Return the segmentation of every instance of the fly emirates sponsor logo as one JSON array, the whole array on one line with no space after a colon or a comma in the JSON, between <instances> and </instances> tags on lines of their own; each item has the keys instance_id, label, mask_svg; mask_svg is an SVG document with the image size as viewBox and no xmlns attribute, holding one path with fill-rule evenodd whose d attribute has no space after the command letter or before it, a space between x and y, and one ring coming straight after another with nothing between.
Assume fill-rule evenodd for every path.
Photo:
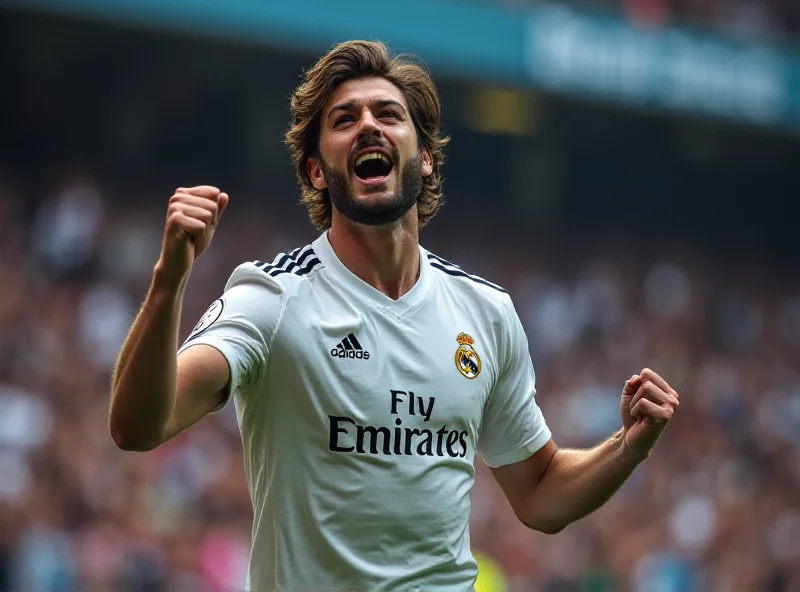
<instances>
[{"instance_id":1,"label":"fly emirates sponsor logo","mask_svg":"<svg viewBox=\"0 0 800 592\"><path fill-rule=\"evenodd\" d=\"M433 426L420 429L403 427L403 416L421 417L424 424L430 422L434 412L435 398L416 395L413 391L390 390L390 417L394 416L393 426L360 425L351 417L329 415L329 450L338 453L352 453L378 455L402 455L413 456L466 457L468 431L449 430L446 423L440 427Z\"/></svg>"}]
</instances>

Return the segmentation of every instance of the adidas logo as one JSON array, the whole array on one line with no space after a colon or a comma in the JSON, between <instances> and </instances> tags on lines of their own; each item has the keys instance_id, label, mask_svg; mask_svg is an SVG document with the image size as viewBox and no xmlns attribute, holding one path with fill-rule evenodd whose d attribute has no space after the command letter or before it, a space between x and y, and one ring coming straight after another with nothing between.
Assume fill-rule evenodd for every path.
<instances>
[{"instance_id":1,"label":"adidas logo","mask_svg":"<svg viewBox=\"0 0 800 592\"><path fill-rule=\"evenodd\" d=\"M346 337L334 348L330 351L331 357L341 358L362 359L366 360L370 358L370 353L364 350L354 334L352 332Z\"/></svg>"}]
</instances>

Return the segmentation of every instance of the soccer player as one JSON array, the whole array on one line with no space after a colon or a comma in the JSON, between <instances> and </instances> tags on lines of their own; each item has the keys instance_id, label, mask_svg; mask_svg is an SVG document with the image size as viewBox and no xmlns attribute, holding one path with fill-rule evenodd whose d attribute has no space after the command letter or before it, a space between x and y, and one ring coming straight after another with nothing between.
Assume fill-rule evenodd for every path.
<instances>
[{"instance_id":1,"label":"soccer player","mask_svg":"<svg viewBox=\"0 0 800 592\"><path fill-rule=\"evenodd\" d=\"M406 57L391 57L382 43L355 41L337 45L308 71L291 99L292 125L286 137L308 213L321 234L314 242L272 259L241 264L179 349L178 332L183 295L194 261L208 248L229 196L211 185L179 188L169 201L163 246L146 299L120 352L112 383L110 430L116 444L124 450L151 451L234 399L244 449L246 474L255 512L247 590L428 590L461 592L472 588L478 569L470 551L468 524L476 453L489 465L520 521L532 529L553 534L603 505L650 453L678 406L678 395L656 372L646 369L626 381L621 393L621 429L592 450L558 450L535 399L534 373L523 328L506 291L420 247L418 230L436 214L442 202L442 153L447 140L439 133L440 103L428 72Z\"/></svg>"}]
</instances>

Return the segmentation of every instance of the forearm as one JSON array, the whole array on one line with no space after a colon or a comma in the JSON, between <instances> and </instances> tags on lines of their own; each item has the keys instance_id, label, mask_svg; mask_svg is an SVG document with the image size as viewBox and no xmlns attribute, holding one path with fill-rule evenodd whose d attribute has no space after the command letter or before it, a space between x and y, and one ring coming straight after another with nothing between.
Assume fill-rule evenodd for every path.
<instances>
[{"instance_id":1,"label":"forearm","mask_svg":"<svg viewBox=\"0 0 800 592\"><path fill-rule=\"evenodd\" d=\"M161 443L163 432L175 403L177 375L177 364L176 357L182 302L187 278L168 278L157 267L145 301L120 351L112 380L112 385L109 424L111 434L117 445L126 450L149 450Z\"/></svg>"},{"instance_id":2,"label":"forearm","mask_svg":"<svg viewBox=\"0 0 800 592\"><path fill-rule=\"evenodd\" d=\"M604 442L589 450L560 450L556 452L529 500L530 526L546 532L558 532L569 524L584 517L604 505L625 482L643 459L637 456L626 446L622 429Z\"/></svg>"}]
</instances>

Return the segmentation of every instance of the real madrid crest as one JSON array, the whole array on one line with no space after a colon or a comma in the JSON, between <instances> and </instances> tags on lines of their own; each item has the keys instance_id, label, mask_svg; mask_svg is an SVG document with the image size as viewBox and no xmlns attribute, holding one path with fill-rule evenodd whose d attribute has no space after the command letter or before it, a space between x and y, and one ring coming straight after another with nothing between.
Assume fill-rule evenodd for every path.
<instances>
[{"instance_id":1,"label":"real madrid crest","mask_svg":"<svg viewBox=\"0 0 800 592\"><path fill-rule=\"evenodd\" d=\"M193 329L188 338L192 338L196 337L205 331L214 323L218 320L222 313L224 308L224 304L222 299L218 299L213 302L200 319Z\"/></svg>"},{"instance_id":2,"label":"real madrid crest","mask_svg":"<svg viewBox=\"0 0 800 592\"><path fill-rule=\"evenodd\" d=\"M463 332L458 335L456 339L459 344L455 354L455 363L457 368L462 375L470 380L475 378L481 373L481 361L479 355L473 347L474 338Z\"/></svg>"}]
</instances>

